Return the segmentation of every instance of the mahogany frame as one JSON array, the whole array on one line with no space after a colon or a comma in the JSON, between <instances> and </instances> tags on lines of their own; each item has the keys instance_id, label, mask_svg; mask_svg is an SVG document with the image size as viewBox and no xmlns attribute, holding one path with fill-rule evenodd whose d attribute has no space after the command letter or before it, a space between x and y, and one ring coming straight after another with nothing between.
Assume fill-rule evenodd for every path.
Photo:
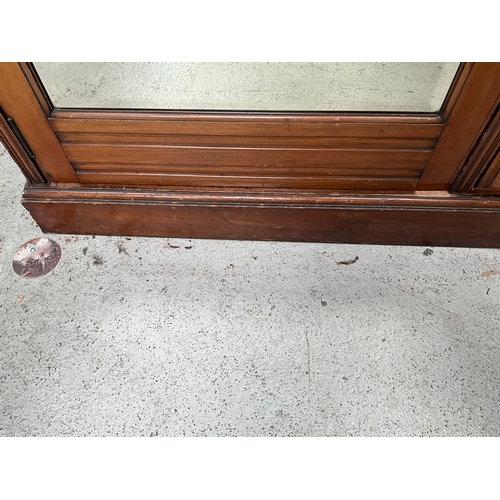
<instances>
[{"instance_id":1,"label":"mahogany frame","mask_svg":"<svg viewBox=\"0 0 500 500\"><path fill-rule=\"evenodd\" d=\"M463 63L439 114L339 113L294 113L66 110L54 109L31 63L0 63L0 105L4 115L13 118L36 158L30 159L2 116L0 120L0 138L29 181L21 200L44 232L202 238L220 238L353 243L500 247L500 187L491 171L496 161L499 143L500 63ZM494 179L481 191L480 181L490 177Z\"/></svg>"}]
</instances>

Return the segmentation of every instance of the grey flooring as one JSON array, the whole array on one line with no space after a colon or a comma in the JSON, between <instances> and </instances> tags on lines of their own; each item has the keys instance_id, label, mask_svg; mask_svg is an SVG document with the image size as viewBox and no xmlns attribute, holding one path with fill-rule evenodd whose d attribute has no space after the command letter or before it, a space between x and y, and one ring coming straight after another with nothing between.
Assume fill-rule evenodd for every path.
<instances>
[{"instance_id":1,"label":"grey flooring","mask_svg":"<svg viewBox=\"0 0 500 500\"><path fill-rule=\"evenodd\" d=\"M43 234L19 202L25 180L5 150L0 151L0 436L500 436L500 275L481 276L485 272L500 269L500 250L196 240L49 235L62 246L62 260L51 273L36 279L20 278L12 269L12 257L21 243ZM360 259L352 265L336 264L356 256Z\"/></svg>"},{"instance_id":2,"label":"grey flooring","mask_svg":"<svg viewBox=\"0 0 500 500\"><path fill-rule=\"evenodd\" d=\"M312 62L266 63L221 62L213 63L160 62L150 63L141 62L99 63L50 62L34 64L53 102L55 107L175 109L291 111L376 111L437 112L441 106L460 63L441 62L409 63L401 62L379 63L317 63Z\"/></svg>"}]
</instances>

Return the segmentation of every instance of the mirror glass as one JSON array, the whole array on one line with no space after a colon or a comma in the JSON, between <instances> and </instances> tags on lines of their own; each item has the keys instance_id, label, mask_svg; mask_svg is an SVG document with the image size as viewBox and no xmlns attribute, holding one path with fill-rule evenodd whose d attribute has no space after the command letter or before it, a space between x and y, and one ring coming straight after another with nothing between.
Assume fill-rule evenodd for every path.
<instances>
[{"instance_id":1,"label":"mirror glass","mask_svg":"<svg viewBox=\"0 0 500 500\"><path fill-rule=\"evenodd\" d=\"M425 112L430 114L440 110L460 63L239 63L187 63L183 62L167 63L78 63L68 62L34 64L55 108L149 109L174 110L275 111Z\"/></svg>"}]
</instances>

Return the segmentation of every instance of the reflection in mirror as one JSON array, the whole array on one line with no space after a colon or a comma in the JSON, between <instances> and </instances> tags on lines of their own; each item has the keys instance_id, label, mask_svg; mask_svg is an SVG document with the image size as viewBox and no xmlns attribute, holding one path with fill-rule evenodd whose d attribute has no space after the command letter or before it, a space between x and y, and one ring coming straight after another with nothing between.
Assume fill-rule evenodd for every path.
<instances>
[{"instance_id":1,"label":"reflection in mirror","mask_svg":"<svg viewBox=\"0 0 500 500\"><path fill-rule=\"evenodd\" d=\"M459 63L202 63L156 63L35 63L35 67L56 108L84 108L194 110L305 111L411 112L438 112L457 71Z\"/></svg>"}]
</instances>

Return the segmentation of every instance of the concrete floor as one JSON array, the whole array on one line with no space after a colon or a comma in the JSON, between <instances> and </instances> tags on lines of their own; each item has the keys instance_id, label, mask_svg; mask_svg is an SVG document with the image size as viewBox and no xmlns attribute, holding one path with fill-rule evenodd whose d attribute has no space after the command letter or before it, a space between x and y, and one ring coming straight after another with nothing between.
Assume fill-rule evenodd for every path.
<instances>
[{"instance_id":1,"label":"concrete floor","mask_svg":"<svg viewBox=\"0 0 500 500\"><path fill-rule=\"evenodd\" d=\"M253 110L270 111L379 111L436 112L440 108L460 63L441 62L413 63L396 62L388 63L213 63L91 63L52 62L34 64L53 102L55 107L175 109Z\"/></svg>"},{"instance_id":2,"label":"concrete floor","mask_svg":"<svg viewBox=\"0 0 500 500\"><path fill-rule=\"evenodd\" d=\"M500 269L500 250L436 248L408 247L162 239L48 235L62 246L62 261L49 275L35 279L22 279L12 270L12 257L21 243L43 234L19 202L25 180L5 150L0 149L0 436L500 436L500 275L482 276L484 272ZM336 263L357 257L358 261L348 267Z\"/></svg>"}]
</instances>

